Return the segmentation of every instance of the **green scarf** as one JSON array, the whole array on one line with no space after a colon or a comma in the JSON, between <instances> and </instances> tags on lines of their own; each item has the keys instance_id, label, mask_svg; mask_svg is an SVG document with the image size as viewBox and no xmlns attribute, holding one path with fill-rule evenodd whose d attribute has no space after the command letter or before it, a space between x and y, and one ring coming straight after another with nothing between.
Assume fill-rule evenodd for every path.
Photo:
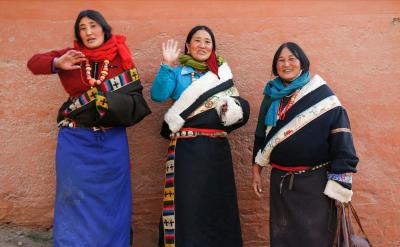
<instances>
[{"instance_id":1,"label":"green scarf","mask_svg":"<svg viewBox=\"0 0 400 247\"><path fill-rule=\"evenodd\" d=\"M207 66L206 62L200 62L194 59L189 55L184 54L179 57L179 62L183 65L188 66L200 71L204 71L208 70L208 66ZM217 56L218 67L224 63L224 59L220 56Z\"/></svg>"}]
</instances>

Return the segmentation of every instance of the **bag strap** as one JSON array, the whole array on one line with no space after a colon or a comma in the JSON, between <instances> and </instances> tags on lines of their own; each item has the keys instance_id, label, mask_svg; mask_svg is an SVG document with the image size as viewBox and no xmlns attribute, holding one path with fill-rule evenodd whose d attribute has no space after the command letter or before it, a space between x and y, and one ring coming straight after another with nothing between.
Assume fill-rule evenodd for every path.
<instances>
[{"instance_id":1,"label":"bag strap","mask_svg":"<svg viewBox=\"0 0 400 247\"><path fill-rule=\"evenodd\" d=\"M337 213L337 223L336 228L335 235L333 243L333 247L340 247L340 228L342 219L342 215L341 204L335 201L336 205Z\"/></svg>"},{"instance_id":2,"label":"bag strap","mask_svg":"<svg viewBox=\"0 0 400 247\"><path fill-rule=\"evenodd\" d=\"M349 224L348 219L346 213L346 205L344 204L343 203L341 207L342 213L342 219L341 226L343 238L343 247L349 247L351 246L351 242L349 230L348 225Z\"/></svg>"},{"instance_id":3,"label":"bag strap","mask_svg":"<svg viewBox=\"0 0 400 247\"><path fill-rule=\"evenodd\" d=\"M351 203L350 201L348 204L348 206L351 211L350 211L355 219L361 231L365 238L368 242L371 246L371 244L367 236L366 235L364 230L362 226L359 218L357 213L355 209ZM350 214L349 217L350 219Z\"/></svg>"},{"instance_id":4,"label":"bag strap","mask_svg":"<svg viewBox=\"0 0 400 247\"><path fill-rule=\"evenodd\" d=\"M347 203L343 203L336 201L335 202L337 210L337 223L335 235L333 243L333 247L341 247L342 243L344 246L343 247L353 246L351 239L350 240L351 235L354 235L354 229L352 223L351 216L353 216L357 223L363 235L368 243L372 246L371 243L366 235L359 218L357 213L351 202ZM342 235L343 239L340 239Z\"/></svg>"},{"instance_id":5,"label":"bag strap","mask_svg":"<svg viewBox=\"0 0 400 247\"><path fill-rule=\"evenodd\" d=\"M348 205L344 203L338 202L340 201L335 201L335 203L337 210L337 223L335 235L333 243L333 247L352 247L351 236L352 232L350 231L353 230L353 229L349 220Z\"/></svg>"},{"instance_id":6,"label":"bag strap","mask_svg":"<svg viewBox=\"0 0 400 247\"><path fill-rule=\"evenodd\" d=\"M345 208L346 218L348 231L350 236L353 235L354 235L354 231L352 219L350 212L350 208L347 203L345 206Z\"/></svg>"},{"instance_id":7,"label":"bag strap","mask_svg":"<svg viewBox=\"0 0 400 247\"><path fill-rule=\"evenodd\" d=\"M336 201L335 200L337 211L337 222L336 231L333 244L333 247L350 247L350 235L348 231L348 224L346 214L346 205L340 202Z\"/></svg>"}]
</instances>

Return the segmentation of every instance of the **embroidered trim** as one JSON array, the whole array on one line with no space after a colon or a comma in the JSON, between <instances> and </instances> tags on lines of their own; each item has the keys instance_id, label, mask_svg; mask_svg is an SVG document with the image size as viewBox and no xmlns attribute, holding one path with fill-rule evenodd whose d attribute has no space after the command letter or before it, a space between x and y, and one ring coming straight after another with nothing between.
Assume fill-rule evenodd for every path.
<instances>
[{"instance_id":1,"label":"embroidered trim","mask_svg":"<svg viewBox=\"0 0 400 247\"><path fill-rule=\"evenodd\" d=\"M227 96L239 96L239 92L237 88L235 86L228 89L218 93L214 95L209 98L199 107L193 112L189 115L188 119L195 116L196 115L211 109L215 108L218 104L219 101L223 98Z\"/></svg>"},{"instance_id":2,"label":"embroidered trim","mask_svg":"<svg viewBox=\"0 0 400 247\"><path fill-rule=\"evenodd\" d=\"M165 181L164 188L163 206L162 215L162 221L164 233L164 247L175 247L175 204L174 200L175 196L174 177L175 155L175 150L177 139L171 139L168 149L166 165Z\"/></svg>"},{"instance_id":3,"label":"embroidered trim","mask_svg":"<svg viewBox=\"0 0 400 247\"><path fill-rule=\"evenodd\" d=\"M341 132L346 132L351 133L351 130L348 128L335 128L337 129L332 129L330 133L333 134Z\"/></svg>"},{"instance_id":4,"label":"embroidered trim","mask_svg":"<svg viewBox=\"0 0 400 247\"><path fill-rule=\"evenodd\" d=\"M261 166L265 166L269 163L270 155L273 149L280 143L292 135L312 121L328 111L336 107L341 105L339 99L334 95L326 98L299 114L283 127L270 139L266 145L263 150L259 150L255 160L257 164Z\"/></svg>"},{"instance_id":5,"label":"embroidered trim","mask_svg":"<svg viewBox=\"0 0 400 247\"><path fill-rule=\"evenodd\" d=\"M95 87L91 88L77 98L75 98L71 104L66 108L64 112L64 116L68 116L71 112L80 108L88 104L94 100L96 100L96 98L99 94L99 88L103 92L112 92L122 88L131 83L139 80L139 76L136 68L134 68L125 71L118 75L103 82L99 87ZM103 102L99 101L99 105ZM107 103L104 100L103 104Z\"/></svg>"},{"instance_id":6,"label":"embroidered trim","mask_svg":"<svg viewBox=\"0 0 400 247\"><path fill-rule=\"evenodd\" d=\"M294 104L296 103L302 98L311 92L315 90L321 86L326 84L326 83L319 75L315 75L311 80L311 81L304 86L303 87L298 94L294 102Z\"/></svg>"},{"instance_id":7,"label":"embroidered trim","mask_svg":"<svg viewBox=\"0 0 400 247\"><path fill-rule=\"evenodd\" d=\"M332 180L345 183L352 184L352 175L350 174L342 173L344 174L328 173L327 176L328 180Z\"/></svg>"}]
</instances>

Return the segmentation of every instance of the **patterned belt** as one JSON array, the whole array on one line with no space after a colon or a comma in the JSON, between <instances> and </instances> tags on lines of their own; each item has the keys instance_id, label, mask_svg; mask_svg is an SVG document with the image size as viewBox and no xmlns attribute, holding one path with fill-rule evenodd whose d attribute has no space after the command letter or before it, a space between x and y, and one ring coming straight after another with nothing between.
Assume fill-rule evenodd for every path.
<instances>
[{"instance_id":1,"label":"patterned belt","mask_svg":"<svg viewBox=\"0 0 400 247\"><path fill-rule=\"evenodd\" d=\"M102 131L104 132L107 130L111 129L112 127L95 126L89 127L82 125L78 124L74 121L69 119L64 119L58 123L58 127L61 128L86 128L91 130L94 132L98 131Z\"/></svg>"},{"instance_id":2,"label":"patterned belt","mask_svg":"<svg viewBox=\"0 0 400 247\"><path fill-rule=\"evenodd\" d=\"M280 177L282 178L280 184L280 194L282 194L282 189L284 181L286 177L290 176L289 185L289 190L292 190L294 182L294 176L308 172L314 171L318 169L322 168L329 164L329 162L326 162L319 165L312 167L310 167L304 166L300 168L305 168L307 169L302 169L300 170L295 167L291 168L280 166L276 164L272 163L272 167L281 171L286 171L286 173ZM289 169L292 169L290 172Z\"/></svg>"},{"instance_id":3,"label":"patterned belt","mask_svg":"<svg viewBox=\"0 0 400 247\"><path fill-rule=\"evenodd\" d=\"M214 138L223 138L227 136L227 132L223 131L224 130L210 129L190 128L182 128L181 130L175 133L171 133L170 136L171 139L176 138L194 138L198 136L206 136Z\"/></svg>"}]
</instances>

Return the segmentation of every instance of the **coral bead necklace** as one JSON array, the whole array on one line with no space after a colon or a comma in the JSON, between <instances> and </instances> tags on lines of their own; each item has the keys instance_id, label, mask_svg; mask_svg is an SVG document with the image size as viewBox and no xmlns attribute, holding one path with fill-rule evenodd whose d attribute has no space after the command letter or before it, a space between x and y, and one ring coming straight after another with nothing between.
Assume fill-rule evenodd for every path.
<instances>
[{"instance_id":1,"label":"coral bead necklace","mask_svg":"<svg viewBox=\"0 0 400 247\"><path fill-rule=\"evenodd\" d=\"M88 60L86 60L85 66L86 74L86 78L90 86L92 87L100 85L105 79L108 74L109 64L110 63L109 60L104 60L103 67L100 73L99 79L94 79L91 75L91 73L92 69Z\"/></svg>"},{"instance_id":2,"label":"coral bead necklace","mask_svg":"<svg viewBox=\"0 0 400 247\"><path fill-rule=\"evenodd\" d=\"M296 90L292 95L289 100L285 107L283 107L284 101L284 100L282 97L278 110L278 119L281 120L285 119L286 113L293 105L296 98L300 90Z\"/></svg>"}]
</instances>

